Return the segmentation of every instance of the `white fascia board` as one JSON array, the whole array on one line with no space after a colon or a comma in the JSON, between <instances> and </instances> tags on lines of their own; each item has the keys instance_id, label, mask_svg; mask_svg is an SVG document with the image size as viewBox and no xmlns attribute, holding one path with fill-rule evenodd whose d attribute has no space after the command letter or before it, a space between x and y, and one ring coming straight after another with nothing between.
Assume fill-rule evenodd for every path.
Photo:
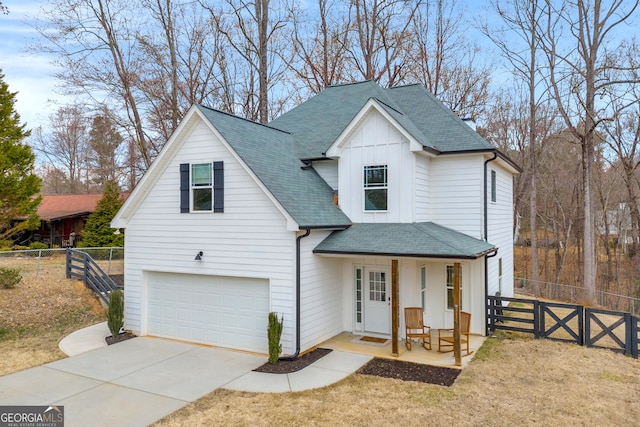
<instances>
[{"instance_id":1,"label":"white fascia board","mask_svg":"<svg viewBox=\"0 0 640 427\"><path fill-rule=\"evenodd\" d=\"M425 147L420 143L385 110L376 99L370 98L367 102L354 118L341 133L336 140L329 148L326 153L326 157L333 158L339 158L343 148L349 137L357 128L370 112L375 110L379 113L397 129L410 143L410 150L413 152L422 152Z\"/></svg>"},{"instance_id":2,"label":"white fascia board","mask_svg":"<svg viewBox=\"0 0 640 427\"><path fill-rule=\"evenodd\" d=\"M182 145L189 130L193 128L199 120L203 120L196 105L193 105L185 115L178 126L169 139L165 144L156 158L152 163L123 205L111 222L111 228L126 228L129 220L137 210L142 202L149 193L168 165L168 164Z\"/></svg>"}]
</instances>

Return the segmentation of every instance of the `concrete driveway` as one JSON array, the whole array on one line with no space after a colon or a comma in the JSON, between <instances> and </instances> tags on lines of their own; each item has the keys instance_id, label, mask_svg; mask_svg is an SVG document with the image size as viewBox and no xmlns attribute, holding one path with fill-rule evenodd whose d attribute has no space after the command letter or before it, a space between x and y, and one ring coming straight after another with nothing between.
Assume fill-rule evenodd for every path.
<instances>
[{"instance_id":1,"label":"concrete driveway","mask_svg":"<svg viewBox=\"0 0 640 427\"><path fill-rule=\"evenodd\" d=\"M265 357L165 340L141 337L5 376L0 378L0 405L64 405L65 427L86 426L145 426L169 414L220 387L242 377L265 362Z\"/></svg>"}]
</instances>

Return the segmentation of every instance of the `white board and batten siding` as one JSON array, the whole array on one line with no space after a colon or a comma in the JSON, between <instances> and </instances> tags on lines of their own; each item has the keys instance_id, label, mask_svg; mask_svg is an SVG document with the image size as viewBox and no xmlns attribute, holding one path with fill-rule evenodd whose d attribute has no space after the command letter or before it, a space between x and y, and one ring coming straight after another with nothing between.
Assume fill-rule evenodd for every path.
<instances>
[{"instance_id":1,"label":"white board and batten siding","mask_svg":"<svg viewBox=\"0 0 640 427\"><path fill-rule=\"evenodd\" d=\"M342 145L339 162L339 193L340 207L354 223L374 223L415 222L415 201L415 156L410 150L409 141L379 112L372 109ZM364 211L364 166L387 165L388 183L388 211Z\"/></svg>"},{"instance_id":2,"label":"white board and batten siding","mask_svg":"<svg viewBox=\"0 0 640 427\"><path fill-rule=\"evenodd\" d=\"M334 159L330 159L328 160L324 160L313 162L313 167L320 176L334 191L338 191L338 184L339 180L338 171L338 160Z\"/></svg>"},{"instance_id":3,"label":"white board and batten siding","mask_svg":"<svg viewBox=\"0 0 640 427\"><path fill-rule=\"evenodd\" d=\"M430 221L429 213L430 199L430 164L432 159L423 154L416 154L415 158L416 162L415 189L415 210L416 208L415 219L416 222L423 222Z\"/></svg>"},{"instance_id":4,"label":"white board and batten siding","mask_svg":"<svg viewBox=\"0 0 640 427\"><path fill-rule=\"evenodd\" d=\"M331 231L313 231L310 235L301 240L301 351L304 351L342 332L344 315L342 301L344 284L342 278L343 258L318 256L312 253L314 247L331 234Z\"/></svg>"},{"instance_id":5,"label":"white board and batten siding","mask_svg":"<svg viewBox=\"0 0 640 427\"><path fill-rule=\"evenodd\" d=\"M128 223L125 235L126 243L126 327L137 333L145 335L149 331L148 318L149 289L159 273L175 273L210 277L214 280L223 277L261 280L269 289L269 310L284 314L285 324L282 340L285 351L292 350L294 329L293 316L293 300L295 245L295 233L287 230L287 220L227 148L203 122L199 122L185 139L174 158L168 160L166 169L159 177L152 190L141 203ZM180 187L179 164L184 163L200 163L224 160L224 213L180 213ZM202 260L196 262L195 257L199 250L203 252Z\"/></svg>"},{"instance_id":6,"label":"white board and batten siding","mask_svg":"<svg viewBox=\"0 0 640 427\"><path fill-rule=\"evenodd\" d=\"M483 239L483 196L482 192L483 184L483 164L482 157L475 155L444 155L430 160L429 167L429 193L428 214L429 220L479 239Z\"/></svg>"},{"instance_id":7,"label":"white board and batten siding","mask_svg":"<svg viewBox=\"0 0 640 427\"><path fill-rule=\"evenodd\" d=\"M512 186L513 178L511 173L502 167L496 162L490 162L488 172L487 194L488 200L488 240L499 248L498 255L488 259L488 289L489 295L494 295L500 289L503 296L513 296L513 276L514 266L513 243L513 228L514 224L513 211L513 193ZM496 171L496 202L491 201L491 170ZM502 259L502 280L499 284L499 259Z\"/></svg>"}]
</instances>

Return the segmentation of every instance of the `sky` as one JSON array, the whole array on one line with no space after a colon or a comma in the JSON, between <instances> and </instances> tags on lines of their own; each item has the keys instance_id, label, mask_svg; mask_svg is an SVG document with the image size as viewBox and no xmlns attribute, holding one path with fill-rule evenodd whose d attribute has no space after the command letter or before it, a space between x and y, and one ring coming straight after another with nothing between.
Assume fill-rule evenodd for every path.
<instances>
[{"instance_id":1,"label":"sky","mask_svg":"<svg viewBox=\"0 0 640 427\"><path fill-rule=\"evenodd\" d=\"M56 69L51 63L51 59L40 54L34 54L27 52L27 46L34 43L38 36L35 30L24 22L27 15L36 16L41 2L33 0L2 0L3 4L9 7L9 15L0 15L0 68L5 76L4 80L9 86L10 92L18 92L15 108L21 118L22 123L26 123L28 128L32 129L45 124L49 115L58 107L50 101L63 98L55 92L56 82L52 76Z\"/></svg>"},{"instance_id":2,"label":"sky","mask_svg":"<svg viewBox=\"0 0 640 427\"><path fill-rule=\"evenodd\" d=\"M21 118L22 123L26 123L28 128L34 129L40 126L46 127L50 115L56 111L59 105L64 103L64 97L56 92L56 80L52 77L56 70L55 66L50 63L53 58L28 52L27 48L38 41L39 35L29 24L29 19L37 16L42 5L46 4L46 0L0 0L5 5L9 8L9 15L0 15L0 68L5 76L4 80L9 86L10 92L17 92L15 108ZM486 3L486 1L470 0L458 0L459 3L468 3L479 9L474 5Z\"/></svg>"}]
</instances>

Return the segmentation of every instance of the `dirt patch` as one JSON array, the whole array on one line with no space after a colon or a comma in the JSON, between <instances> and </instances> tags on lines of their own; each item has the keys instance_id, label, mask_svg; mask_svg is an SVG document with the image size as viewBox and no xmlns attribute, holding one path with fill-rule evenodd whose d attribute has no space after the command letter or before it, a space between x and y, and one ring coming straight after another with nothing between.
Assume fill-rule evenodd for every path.
<instances>
[{"instance_id":1,"label":"dirt patch","mask_svg":"<svg viewBox=\"0 0 640 427\"><path fill-rule=\"evenodd\" d=\"M317 348L316 349L301 356L293 360L280 360L275 365L268 362L253 371L257 372L281 374L296 372L308 366L331 352L331 349Z\"/></svg>"},{"instance_id":2,"label":"dirt patch","mask_svg":"<svg viewBox=\"0 0 640 427\"><path fill-rule=\"evenodd\" d=\"M453 385L461 370L427 365L395 360L375 358L358 370L357 373L367 375L397 379L405 381L414 381L445 386L449 386Z\"/></svg>"},{"instance_id":3,"label":"dirt patch","mask_svg":"<svg viewBox=\"0 0 640 427\"><path fill-rule=\"evenodd\" d=\"M134 335L128 332L123 332L119 334L114 338L113 336L109 336L105 338L105 342L109 345L115 344L124 341L137 337Z\"/></svg>"}]
</instances>

